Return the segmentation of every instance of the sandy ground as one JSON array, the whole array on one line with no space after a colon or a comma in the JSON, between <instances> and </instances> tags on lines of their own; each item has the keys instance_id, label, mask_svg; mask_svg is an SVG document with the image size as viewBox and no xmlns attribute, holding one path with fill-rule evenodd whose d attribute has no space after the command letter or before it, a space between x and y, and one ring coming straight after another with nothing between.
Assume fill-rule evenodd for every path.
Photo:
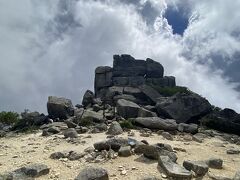
<instances>
[{"instance_id":1,"label":"sandy ground","mask_svg":"<svg viewBox=\"0 0 240 180\"><path fill-rule=\"evenodd\" d=\"M106 139L105 133L94 134L85 134L77 139L79 142L86 141L86 143L76 144L70 143L60 135L55 135L48 137L42 137L40 131L33 134L21 134L14 137L0 138L0 174L7 171L11 171L31 163L43 163L49 166L51 169L48 175L37 178L40 180L50 179L71 180L75 178L81 170L83 168L87 166L99 166L107 169L111 180L122 179L135 180L146 175L152 175L161 178L161 174L157 166L157 161L149 160L141 156L135 155L126 158L122 157L118 157L115 159L99 163L90 163L86 162L82 159L75 161L54 160L49 158L50 154L54 152L66 150L73 150L79 152L83 152L85 148L92 146L96 142ZM179 136L175 136L173 141L165 140L162 136L155 134L149 137L141 137L137 131L134 131L135 133L134 139L139 140L148 140L149 144L160 143L167 143L174 147L182 148L186 150L186 152L177 152L178 159L177 163L182 164L184 160L206 160L213 157L223 159L224 163L223 169L219 170L211 169L208 172L219 176L232 177L238 169L240 171L240 155L230 155L226 154L226 149L233 147L240 149L240 147L236 145L224 142L217 138L205 139L203 143L198 143L194 141L186 142L188 141L179 140ZM119 166L124 166L127 171L127 175L120 175ZM217 144L224 144L225 147L216 147ZM127 137L127 132L120 136L123 137ZM202 179L210 179L207 175ZM90 135L91 135L91 138L85 138Z\"/></svg>"}]
</instances>

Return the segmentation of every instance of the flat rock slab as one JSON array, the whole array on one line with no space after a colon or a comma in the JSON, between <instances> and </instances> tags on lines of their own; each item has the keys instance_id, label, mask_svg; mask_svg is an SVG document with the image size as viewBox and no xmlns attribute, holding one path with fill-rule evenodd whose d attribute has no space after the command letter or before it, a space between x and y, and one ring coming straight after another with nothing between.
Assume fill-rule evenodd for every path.
<instances>
[{"instance_id":1,"label":"flat rock slab","mask_svg":"<svg viewBox=\"0 0 240 180\"><path fill-rule=\"evenodd\" d=\"M180 178L186 180L190 180L192 178L192 174L191 172L187 170L183 167L175 163L167 156L160 156L158 161L158 165L167 173L168 177L176 178Z\"/></svg>"},{"instance_id":2,"label":"flat rock slab","mask_svg":"<svg viewBox=\"0 0 240 180\"><path fill-rule=\"evenodd\" d=\"M25 173L28 176L33 177L37 177L48 174L50 170L51 169L47 167L49 166L42 164L34 164L21 168L21 171Z\"/></svg>"},{"instance_id":3,"label":"flat rock slab","mask_svg":"<svg viewBox=\"0 0 240 180\"><path fill-rule=\"evenodd\" d=\"M102 168L88 167L84 169L83 169L75 179L76 180L109 180L108 172L104 169Z\"/></svg>"},{"instance_id":4,"label":"flat rock slab","mask_svg":"<svg viewBox=\"0 0 240 180\"><path fill-rule=\"evenodd\" d=\"M199 161L185 161L184 160L183 165L187 170L195 172L198 176L203 176L207 173L209 168L207 164L205 163L207 162Z\"/></svg>"}]
</instances>

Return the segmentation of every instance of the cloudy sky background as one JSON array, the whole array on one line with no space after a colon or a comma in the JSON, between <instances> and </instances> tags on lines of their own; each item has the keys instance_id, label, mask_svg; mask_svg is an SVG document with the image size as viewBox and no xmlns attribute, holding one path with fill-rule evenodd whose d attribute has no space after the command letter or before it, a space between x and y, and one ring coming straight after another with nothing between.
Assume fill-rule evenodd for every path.
<instances>
[{"instance_id":1,"label":"cloudy sky background","mask_svg":"<svg viewBox=\"0 0 240 180\"><path fill-rule=\"evenodd\" d=\"M20 112L27 108L32 111L37 110L41 112L46 112L46 102L49 95L63 96L72 99L74 104L81 103L82 96L86 89L93 89L94 77L94 69L100 65L112 65L112 54L130 54L139 59L145 59L149 57L163 64L166 75L173 75L177 77L177 84L185 86L207 98L212 104L221 107L230 107L240 112L239 90L240 68L240 26L239 22L240 16L240 0L228 2L224 0L137 0L34 0L0 0L0 110L12 110Z\"/></svg>"}]
</instances>

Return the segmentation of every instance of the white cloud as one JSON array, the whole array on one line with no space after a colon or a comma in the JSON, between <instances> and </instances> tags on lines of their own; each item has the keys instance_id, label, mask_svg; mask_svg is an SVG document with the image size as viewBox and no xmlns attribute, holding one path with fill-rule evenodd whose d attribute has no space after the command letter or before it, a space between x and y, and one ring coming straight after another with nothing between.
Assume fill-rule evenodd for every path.
<instances>
[{"instance_id":1,"label":"white cloud","mask_svg":"<svg viewBox=\"0 0 240 180\"><path fill-rule=\"evenodd\" d=\"M22 111L25 107L33 110L46 111L46 103L48 95L64 96L72 99L74 103L79 103L83 94L86 89L93 89L94 68L99 65L112 65L112 54L130 53L137 58L145 58L150 57L162 63L165 67L167 74L176 76L178 84L188 86L193 90L208 98L214 104L223 107L230 107L240 111L240 105L237 100L239 94L233 89L234 85L222 78L221 73L211 71L207 65L199 65L184 58L181 54L189 49L189 42L194 45L191 56L198 59L201 54L206 55L210 52L220 51L225 48L224 44L219 45L219 40L229 43L227 52L231 55L237 50L238 42L233 38L226 36L214 36L214 41L202 32L201 28L205 29L209 24L216 23L212 17L207 16L208 10L201 4L192 5L197 13L205 13L205 17L193 22L182 38L172 34L165 19L160 15L165 7L152 0L153 6L159 9L158 28L151 26L145 22L143 17L139 14L138 7L121 3L117 1L96 1L90 0L68 1L59 6L57 1L21 1L20 5L13 1L0 1L0 23L4 28L0 29L1 36L0 47L0 57L1 61L0 72L0 110L13 110ZM231 27L221 31L221 33L231 34ZM161 28L164 23L169 28ZM7 8L11 11L1 11ZM210 22L205 22L208 17ZM218 32L218 27L214 31ZM227 97L223 99L223 94ZM225 13L216 11L216 13Z\"/></svg>"}]
</instances>

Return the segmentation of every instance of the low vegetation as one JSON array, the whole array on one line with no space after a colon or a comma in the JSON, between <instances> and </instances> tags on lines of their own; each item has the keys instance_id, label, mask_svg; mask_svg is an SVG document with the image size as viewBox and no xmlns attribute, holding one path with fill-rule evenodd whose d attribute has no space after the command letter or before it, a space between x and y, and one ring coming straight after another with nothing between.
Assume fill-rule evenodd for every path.
<instances>
[{"instance_id":1,"label":"low vegetation","mask_svg":"<svg viewBox=\"0 0 240 180\"><path fill-rule=\"evenodd\" d=\"M124 120L119 122L121 127L127 129L134 129L134 124L133 126L132 120L128 119L129 120Z\"/></svg>"},{"instance_id":2,"label":"low vegetation","mask_svg":"<svg viewBox=\"0 0 240 180\"><path fill-rule=\"evenodd\" d=\"M172 96L178 93L183 93L190 94L191 91L186 87L179 86L173 87L162 87L154 85L150 85L162 95L166 97Z\"/></svg>"},{"instance_id":3,"label":"low vegetation","mask_svg":"<svg viewBox=\"0 0 240 180\"><path fill-rule=\"evenodd\" d=\"M9 125L17 123L19 120L19 114L15 112L9 112L4 111L0 112L0 123L7 124Z\"/></svg>"}]
</instances>

